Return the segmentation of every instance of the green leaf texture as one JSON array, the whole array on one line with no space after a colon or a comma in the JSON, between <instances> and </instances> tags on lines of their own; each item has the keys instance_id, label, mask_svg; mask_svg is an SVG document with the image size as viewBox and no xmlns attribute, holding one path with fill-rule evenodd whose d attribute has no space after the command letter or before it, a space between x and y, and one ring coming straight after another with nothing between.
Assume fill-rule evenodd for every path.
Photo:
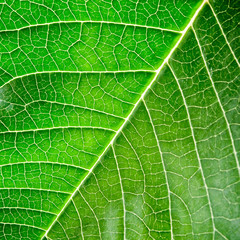
<instances>
[{"instance_id":1,"label":"green leaf texture","mask_svg":"<svg viewBox=\"0 0 240 240\"><path fill-rule=\"evenodd\" d=\"M119 240L123 239L136 240L160 239L171 240L235 240L240 239L240 180L239 176L240 138L240 27L240 0L178 0L62 0L5 0L0 2L0 238L6 240L75 240L86 239Z\"/></svg>"}]
</instances>

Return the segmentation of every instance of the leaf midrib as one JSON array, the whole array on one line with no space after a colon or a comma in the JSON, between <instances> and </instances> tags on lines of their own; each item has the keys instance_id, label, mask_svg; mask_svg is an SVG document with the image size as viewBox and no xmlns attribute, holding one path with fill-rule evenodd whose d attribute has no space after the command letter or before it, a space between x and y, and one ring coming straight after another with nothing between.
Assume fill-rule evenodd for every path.
<instances>
[{"instance_id":1,"label":"leaf midrib","mask_svg":"<svg viewBox=\"0 0 240 240\"><path fill-rule=\"evenodd\" d=\"M112 146L115 140L127 123L139 104L141 102L148 91L152 86L156 80L159 74L174 52L182 41L182 40L192 25L199 13L207 2L208 2L208 0L204 0L196 11L191 19L183 31L181 32L182 34L175 45L171 50L158 69L157 69L154 77L150 83L146 88L142 94L141 96L133 107L127 118L125 118L125 120L110 142L99 157L92 167L89 171L76 189L69 198L66 203L58 214L43 236L42 239L46 236L59 217L68 205L69 203L78 191L81 186L92 172L98 163L104 155L108 149ZM172 234L171 237L172 239Z\"/></svg>"}]
</instances>

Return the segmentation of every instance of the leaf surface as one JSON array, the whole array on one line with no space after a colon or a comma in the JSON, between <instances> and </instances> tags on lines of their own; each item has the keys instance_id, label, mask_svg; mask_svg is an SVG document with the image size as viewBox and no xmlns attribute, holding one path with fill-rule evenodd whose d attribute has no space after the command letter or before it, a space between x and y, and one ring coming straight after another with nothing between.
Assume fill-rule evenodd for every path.
<instances>
[{"instance_id":1,"label":"leaf surface","mask_svg":"<svg viewBox=\"0 0 240 240\"><path fill-rule=\"evenodd\" d=\"M1 4L0 23L0 141L1 172L0 179L0 239L54 240L59 239L207 239L238 239L240 232L240 185L239 181L240 131L239 98L240 94L239 45L239 1L98 1L54 1L7 1Z\"/></svg>"}]
</instances>

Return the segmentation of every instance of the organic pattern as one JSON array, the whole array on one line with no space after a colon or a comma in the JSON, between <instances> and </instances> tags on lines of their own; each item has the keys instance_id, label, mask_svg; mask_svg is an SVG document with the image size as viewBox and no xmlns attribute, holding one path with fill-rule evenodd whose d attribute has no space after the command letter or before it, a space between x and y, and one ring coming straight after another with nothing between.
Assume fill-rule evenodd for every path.
<instances>
[{"instance_id":1,"label":"organic pattern","mask_svg":"<svg viewBox=\"0 0 240 240\"><path fill-rule=\"evenodd\" d=\"M120 0L51 1L35 0L31 1L7 0L0 4L0 220L0 239L58 240L97 239L187 239L238 239L240 235L240 183L239 179L240 133L240 72L239 68L240 44L240 2L231 0L217 1L175 0Z\"/></svg>"}]
</instances>

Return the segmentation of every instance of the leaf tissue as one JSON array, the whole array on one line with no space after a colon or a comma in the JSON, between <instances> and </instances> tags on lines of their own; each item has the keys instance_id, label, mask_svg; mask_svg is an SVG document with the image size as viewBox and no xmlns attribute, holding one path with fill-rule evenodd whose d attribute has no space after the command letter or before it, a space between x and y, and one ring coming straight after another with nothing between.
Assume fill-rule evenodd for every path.
<instances>
[{"instance_id":1,"label":"leaf tissue","mask_svg":"<svg viewBox=\"0 0 240 240\"><path fill-rule=\"evenodd\" d=\"M0 0L0 240L7 240L121 240L125 239L132 240L236 240L240 239L240 70L240 0L234 0L30 0Z\"/></svg>"}]
</instances>

